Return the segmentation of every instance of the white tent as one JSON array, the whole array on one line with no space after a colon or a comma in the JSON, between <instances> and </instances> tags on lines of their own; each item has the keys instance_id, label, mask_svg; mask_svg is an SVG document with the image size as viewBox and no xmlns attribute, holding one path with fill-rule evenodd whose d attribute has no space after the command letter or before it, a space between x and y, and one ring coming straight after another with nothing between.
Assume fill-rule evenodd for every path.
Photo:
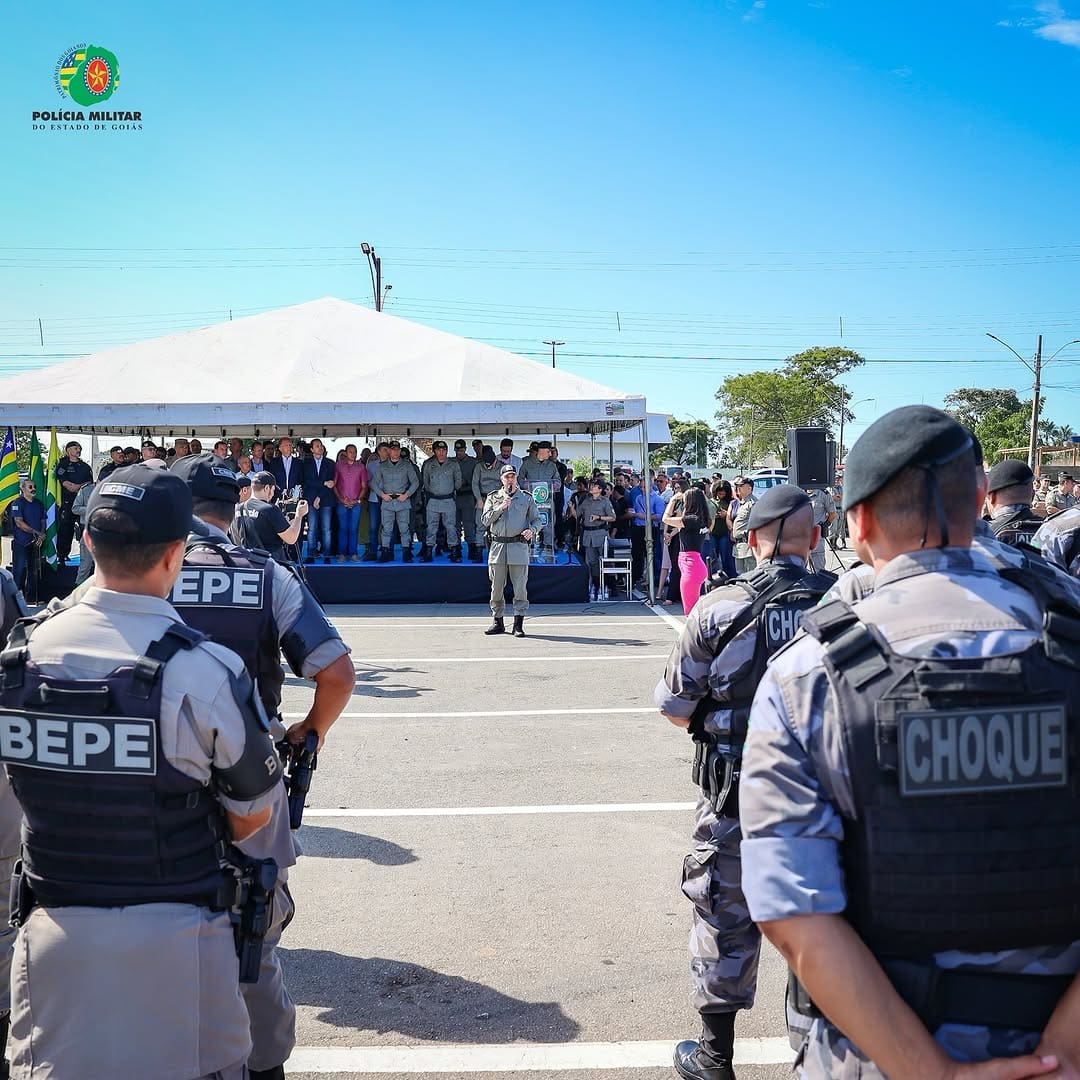
<instances>
[{"instance_id":1,"label":"white tent","mask_svg":"<svg viewBox=\"0 0 1080 1080\"><path fill-rule=\"evenodd\" d=\"M626 394L505 351L336 299L326 298L196 330L109 349L69 362L0 380L3 423L15 426L101 432L149 432L167 434L281 435L291 432L309 435L557 435L638 427L647 414L644 396Z\"/></svg>"}]
</instances>

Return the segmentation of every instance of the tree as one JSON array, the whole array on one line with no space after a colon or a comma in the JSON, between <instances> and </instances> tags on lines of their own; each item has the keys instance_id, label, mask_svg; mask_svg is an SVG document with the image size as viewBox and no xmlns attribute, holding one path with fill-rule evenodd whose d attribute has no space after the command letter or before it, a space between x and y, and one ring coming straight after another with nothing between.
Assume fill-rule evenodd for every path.
<instances>
[{"instance_id":1,"label":"tree","mask_svg":"<svg viewBox=\"0 0 1080 1080\"><path fill-rule=\"evenodd\" d=\"M717 412L718 430L724 446L720 457L726 463L745 466L772 452L781 457L786 451L786 432L789 427L823 426L830 435L838 425L842 411L845 422L855 417L845 405L849 393L836 379L865 362L855 351L836 347L814 347L789 357L780 370L751 372L725 379L716 394L720 407Z\"/></svg>"},{"instance_id":2,"label":"tree","mask_svg":"<svg viewBox=\"0 0 1080 1080\"><path fill-rule=\"evenodd\" d=\"M1042 444L1052 446L1057 446L1067 443L1075 433L1070 424L1056 424L1048 419L1040 419L1038 427L1039 438Z\"/></svg>"},{"instance_id":3,"label":"tree","mask_svg":"<svg viewBox=\"0 0 1080 1080\"><path fill-rule=\"evenodd\" d=\"M669 459L679 465L694 464L705 464L719 457L721 449L721 443L716 431L703 421L697 420L687 422L668 416L668 425L672 437L671 441L650 454L650 465L656 467Z\"/></svg>"},{"instance_id":4,"label":"tree","mask_svg":"<svg viewBox=\"0 0 1080 1080\"><path fill-rule=\"evenodd\" d=\"M1006 416L1022 412L1026 407L1030 414L1030 403L1021 402L1015 390L1003 388L987 389L969 387L956 389L944 398L945 411L956 418L960 423L973 430L996 409L1000 415Z\"/></svg>"}]
</instances>

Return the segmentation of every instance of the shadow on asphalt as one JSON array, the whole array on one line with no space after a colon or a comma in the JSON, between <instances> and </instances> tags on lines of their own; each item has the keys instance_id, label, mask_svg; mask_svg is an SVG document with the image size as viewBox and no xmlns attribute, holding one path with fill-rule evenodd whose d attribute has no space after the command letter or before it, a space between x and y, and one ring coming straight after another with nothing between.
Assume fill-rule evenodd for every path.
<instances>
[{"instance_id":1,"label":"shadow on asphalt","mask_svg":"<svg viewBox=\"0 0 1080 1080\"><path fill-rule=\"evenodd\" d=\"M528 617L526 620L526 636L534 640L573 644L604 646L642 647L650 647L656 644L640 639L607 637L603 638L568 635L542 634L535 633L530 629Z\"/></svg>"},{"instance_id":2,"label":"shadow on asphalt","mask_svg":"<svg viewBox=\"0 0 1080 1080\"><path fill-rule=\"evenodd\" d=\"M418 861L418 857L409 849L381 838L337 828L304 824L299 837L305 855L317 857L367 860L379 866L402 866Z\"/></svg>"},{"instance_id":3,"label":"shadow on asphalt","mask_svg":"<svg viewBox=\"0 0 1080 1080\"><path fill-rule=\"evenodd\" d=\"M341 1027L379 1033L395 1032L420 1039L452 1042L499 1043L523 1040L534 1042L562 1042L574 1039L580 1026L564 1014L558 1003L532 1003L503 994L488 986L417 965L379 957L352 957L321 950L279 948L290 993L295 1003L324 1009L316 1019Z\"/></svg>"},{"instance_id":4,"label":"shadow on asphalt","mask_svg":"<svg viewBox=\"0 0 1080 1080\"><path fill-rule=\"evenodd\" d=\"M377 699L398 699L415 698L432 690L428 687L415 687L404 685L382 685L386 680L388 675L414 673L419 669L408 667L391 667L375 669L367 668L357 665L357 680L354 695L371 697ZM293 676L286 676L284 684L292 686L311 686L311 681Z\"/></svg>"}]
</instances>

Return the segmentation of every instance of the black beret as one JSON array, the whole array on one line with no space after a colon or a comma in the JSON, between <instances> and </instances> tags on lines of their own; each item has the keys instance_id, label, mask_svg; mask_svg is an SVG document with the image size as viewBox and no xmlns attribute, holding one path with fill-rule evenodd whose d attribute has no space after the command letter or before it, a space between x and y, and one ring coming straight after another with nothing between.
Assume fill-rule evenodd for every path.
<instances>
[{"instance_id":1,"label":"black beret","mask_svg":"<svg viewBox=\"0 0 1080 1080\"><path fill-rule=\"evenodd\" d=\"M787 484L780 484L770 488L759 498L752 505L746 524L748 530L761 528L777 520L783 519L804 507L810 506L811 501L808 495L800 488Z\"/></svg>"},{"instance_id":2,"label":"black beret","mask_svg":"<svg viewBox=\"0 0 1080 1080\"><path fill-rule=\"evenodd\" d=\"M119 445L115 445L109 449L109 453L119 452L123 453L123 447Z\"/></svg>"},{"instance_id":3,"label":"black beret","mask_svg":"<svg viewBox=\"0 0 1080 1080\"><path fill-rule=\"evenodd\" d=\"M276 486L276 480L273 474L268 471L263 470L252 475L251 481L252 485L259 485L263 487L272 486Z\"/></svg>"},{"instance_id":4,"label":"black beret","mask_svg":"<svg viewBox=\"0 0 1080 1080\"><path fill-rule=\"evenodd\" d=\"M496 457L494 450L489 446L485 446L482 452L482 458L485 465L490 466L494 464Z\"/></svg>"},{"instance_id":5,"label":"black beret","mask_svg":"<svg viewBox=\"0 0 1080 1080\"><path fill-rule=\"evenodd\" d=\"M553 449L552 443L548 440L541 440L537 445L537 449Z\"/></svg>"},{"instance_id":6,"label":"black beret","mask_svg":"<svg viewBox=\"0 0 1080 1080\"><path fill-rule=\"evenodd\" d=\"M187 485L170 471L163 469L149 469L141 464L116 469L107 479L96 484L89 500L87 514L87 527L93 539L101 537L132 546L172 542L186 537L190 531L192 514L192 497ZM119 533L102 529L95 524L96 513L104 508L122 512L134 520L138 530L134 533Z\"/></svg>"},{"instance_id":7,"label":"black beret","mask_svg":"<svg viewBox=\"0 0 1080 1080\"><path fill-rule=\"evenodd\" d=\"M467 442L463 439L456 439L454 445L454 449L467 449Z\"/></svg>"},{"instance_id":8,"label":"black beret","mask_svg":"<svg viewBox=\"0 0 1080 1080\"><path fill-rule=\"evenodd\" d=\"M1018 459L1006 459L994 465L988 472L988 491L992 493L1010 487L1031 483L1034 478L1032 472L1025 462Z\"/></svg>"},{"instance_id":9,"label":"black beret","mask_svg":"<svg viewBox=\"0 0 1080 1080\"><path fill-rule=\"evenodd\" d=\"M187 455L176 461L172 469L173 474L179 476L190 488L193 498L202 498L234 503L239 500L239 489L234 470L228 467L222 459L210 453L204 453L196 455Z\"/></svg>"},{"instance_id":10,"label":"black beret","mask_svg":"<svg viewBox=\"0 0 1080 1080\"><path fill-rule=\"evenodd\" d=\"M913 405L895 409L875 421L856 441L846 460L843 507L846 511L874 495L889 483L903 469L910 466L939 467L972 447L971 436L965 428L943 411L924 405Z\"/></svg>"}]
</instances>

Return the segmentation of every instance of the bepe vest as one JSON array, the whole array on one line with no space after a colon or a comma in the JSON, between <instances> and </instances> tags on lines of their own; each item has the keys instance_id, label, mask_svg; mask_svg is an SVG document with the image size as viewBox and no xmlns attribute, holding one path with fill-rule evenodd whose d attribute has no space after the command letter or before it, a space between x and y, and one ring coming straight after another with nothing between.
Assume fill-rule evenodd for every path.
<instances>
[{"instance_id":1,"label":"bepe vest","mask_svg":"<svg viewBox=\"0 0 1080 1080\"><path fill-rule=\"evenodd\" d=\"M1018 548L1022 544L1030 546L1035 533L1043 523L1043 519L1034 514L1030 509L1025 507L1011 515L998 520L991 518L988 523L995 537L1002 542Z\"/></svg>"},{"instance_id":2,"label":"bepe vest","mask_svg":"<svg viewBox=\"0 0 1080 1080\"><path fill-rule=\"evenodd\" d=\"M0 656L3 678L0 688L0 744L10 780L23 812L22 867L37 902L46 907L70 906L113 907L150 903L187 903L220 910L230 906L235 880L226 867L226 834L222 808L204 784L172 767L163 753L159 729L163 670L172 656L205 640L205 636L177 622L136 661L121 665L104 678L77 680L45 676L29 657L26 643L32 631L17 630L12 643Z\"/></svg>"},{"instance_id":3,"label":"bepe vest","mask_svg":"<svg viewBox=\"0 0 1080 1080\"><path fill-rule=\"evenodd\" d=\"M280 654L280 635L273 612L272 576L267 567L269 556L194 533L188 538L184 558L184 567L168 599L186 623L239 655L255 683L267 716L274 717L279 712L284 675Z\"/></svg>"},{"instance_id":4,"label":"bepe vest","mask_svg":"<svg viewBox=\"0 0 1080 1080\"><path fill-rule=\"evenodd\" d=\"M843 858L848 904L845 916L876 955L916 959L944 950L987 951L1069 943L1080 937L1080 800L1077 743L1080 719L1080 611L1048 615L1044 637L1020 654L985 658L931 659L907 657L893 651L876 627L863 623L843 601L834 601L803 617L803 628L824 645L824 665L836 700L855 804L855 818L844 820ZM1031 570L1002 572L1022 583Z\"/></svg>"}]
</instances>

